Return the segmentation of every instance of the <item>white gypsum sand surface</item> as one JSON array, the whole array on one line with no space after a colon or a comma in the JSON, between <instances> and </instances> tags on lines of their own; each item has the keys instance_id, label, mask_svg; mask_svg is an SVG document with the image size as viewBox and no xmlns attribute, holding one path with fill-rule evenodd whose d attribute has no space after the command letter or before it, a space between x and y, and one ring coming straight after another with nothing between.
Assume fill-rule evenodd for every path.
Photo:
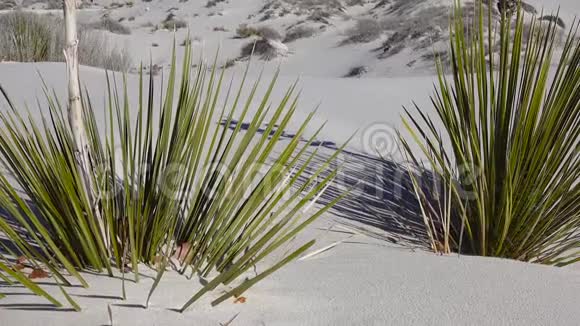
<instances>
[{"instance_id":1,"label":"white gypsum sand surface","mask_svg":"<svg viewBox=\"0 0 580 326\"><path fill-rule=\"evenodd\" d=\"M114 325L222 325L237 316L230 325L383 325L387 324L434 325L466 324L483 325L511 324L526 325L575 325L580 318L577 304L580 300L580 271L576 268L556 268L499 259L458 256L439 256L417 250L404 249L360 234L353 235L342 227L338 217L327 213L288 246L296 246L314 237L319 240L311 252L340 241L336 246L311 258L293 262L256 285L243 295L248 299L245 303L234 303L234 298L212 309L209 303L227 289L221 288L203 298L182 315L168 309L180 307L200 286L198 279L188 280L174 272L167 272L148 309L141 309L152 282L151 277L143 277L139 284L126 282L128 299L121 301L121 279L84 274L91 287L87 289L75 287L67 289L84 310L80 313L58 310L22 288L3 286L2 292L8 296L0 301L0 325L108 325L110 306ZM420 77L341 80L326 78L304 77L300 84L305 88L297 117L304 116L321 99L318 120L329 120L325 133L319 138L340 142L360 126L377 121L387 121L399 127L401 105L408 104L413 97L424 98L422 104L428 105L427 95L432 91L432 77ZM0 81L18 107L24 109L23 103L27 102L33 115L38 118L35 97L43 98L38 70L51 88L64 83L64 65L55 63L26 64L6 63L0 65ZM98 69L82 67L81 78L93 95L97 116L102 120L103 112L100 94L104 94L104 73ZM59 289L46 279L45 289L62 299ZM294 78L282 76L280 86L292 82ZM129 75L129 90L134 89L136 78ZM143 273L153 277L154 272L143 267ZM362 149L354 140L351 149ZM56 89L60 97L64 95L61 89Z\"/></svg>"},{"instance_id":2,"label":"white gypsum sand surface","mask_svg":"<svg viewBox=\"0 0 580 326\"><path fill-rule=\"evenodd\" d=\"M307 259L293 262L256 285L244 294L246 303L235 303L233 298L212 309L210 302L228 289L222 287L204 297L182 315L168 309L181 307L200 287L199 279L188 280L174 272L167 272L152 298L149 309L142 308L156 273L145 266L141 270L145 275L138 284L126 281L128 299L122 302L120 274L114 278L83 273L91 288L72 287L66 289L84 310L80 313L56 309L43 299L18 286L10 287L0 283L0 292L7 295L0 303L0 326L9 325L110 325L108 307L112 311L113 325L361 325L577 325L580 319L580 263L563 269L500 259L462 256L439 256L419 250L407 249L343 229L342 218L331 212L323 216L287 247L294 248L313 237L319 239L311 252L336 244L330 249ZM261 89L265 88L277 64L283 70L271 102L276 103L289 85L299 76L302 92L297 113L288 131L293 132L303 117L320 104L317 115L309 128L310 133L323 122L328 121L318 139L340 144L359 129L347 149L373 155L373 148L365 143L364 131L376 126L401 129L402 105L412 108L412 102L433 113L429 97L433 92L432 59L410 66L414 59L420 60L422 54L410 46L390 58L378 59L376 50L392 34L388 33L373 41L339 46L359 19L383 15L386 11L368 13L379 1L349 6L327 18L328 24L313 22L308 14L275 15L265 20L260 12L267 0L229 0L208 8L204 0L137 1L115 9L103 9L115 1L94 0L90 9L79 10L80 22L95 22L105 13L131 30L130 36L105 32L117 44L127 47L136 63L159 65L167 77L172 43L176 40L178 64L185 49L179 45L190 35L196 59L201 52L210 62L219 46L219 66L229 59L238 59L243 46L255 39L234 39L239 24L272 27L284 35L289 27L304 20L306 25L317 29L314 36L301 38L288 44L289 52L267 63ZM0 63L0 82L20 110L27 103L33 116L39 119L36 98L43 102L42 86L38 73L45 79L49 88L54 88L60 99L65 100L66 70L62 63ZM81 67L81 82L89 89L100 129L104 126L105 73L102 69ZM545 7L544 14L553 13L558 7L568 29L580 10L580 0L528 0L538 11ZM408 1L417 5L402 16L403 20L429 6L450 5L452 1L434 0ZM190 26L173 31L158 27L171 12ZM369 70L363 78L339 78L358 65ZM227 73L226 81L234 73L238 82L246 63L240 59ZM129 94L134 108L138 76L129 73ZM59 289L47 278L42 287L65 303ZM256 61L250 73L250 82L255 79L264 62ZM35 10L47 14L60 14L59 10ZM392 158L399 162L405 159L395 151ZM393 133L389 131L384 141L392 142ZM273 262L280 256L272 256L268 262Z\"/></svg>"}]
</instances>

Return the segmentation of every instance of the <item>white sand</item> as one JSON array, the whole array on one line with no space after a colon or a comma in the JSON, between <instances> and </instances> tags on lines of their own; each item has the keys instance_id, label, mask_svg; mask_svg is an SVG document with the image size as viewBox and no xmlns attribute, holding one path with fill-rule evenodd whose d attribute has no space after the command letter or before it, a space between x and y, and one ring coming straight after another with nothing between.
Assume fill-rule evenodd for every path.
<instances>
[{"instance_id":1,"label":"white sand","mask_svg":"<svg viewBox=\"0 0 580 326\"><path fill-rule=\"evenodd\" d=\"M179 308L200 286L198 280L188 280L172 272L168 272L147 309L136 307L143 304L152 282L151 278L144 277L139 284L127 283L128 299L124 302L118 298L121 294L120 279L84 274L92 288L68 288L84 310L80 313L57 310L41 298L31 295L21 287L0 287L0 292L8 295L0 303L0 326L109 325L108 304L113 312L113 325L224 325L237 315L230 325L576 325L580 323L580 267L556 268L505 260L475 257L441 256L396 247L364 235L345 234L337 225L341 219L328 213L291 244L292 247L314 237L318 239L314 250L339 241L344 241L332 249L310 259L293 262L246 292L247 303L233 303L232 299L213 309L208 303L221 294L220 289L206 296L182 315L168 309ZM395 69L387 64L377 62L376 78L350 79L336 78L354 63L372 59L368 53L369 47L333 48L348 25L336 19L336 28L317 38L301 40L290 47L295 53L281 60L282 74L275 98L300 74L303 91L296 122L318 104L322 103L312 128L325 120L329 121L320 138L340 143L357 130L361 130L348 147L352 150L365 151L364 131L377 124L400 129L402 108L415 100L422 108L430 108L433 78L424 72ZM138 0L134 7L118 10L124 17L139 13L132 27L136 27L148 20L161 21L169 7L178 6L193 26L192 35L209 35L197 48L204 47L210 54L221 39L223 57L236 56L243 41L229 39L232 30L260 7L262 0L242 1L231 0L222 16L207 16L209 9L201 9L206 1L190 1L183 4L173 1L144 3ZM36 116L35 97L43 98L36 68L51 87L59 87L57 94L64 96L64 65L57 63L29 64L1 63L0 82L18 105L27 102ZM167 46L171 41L171 32L161 31L152 34L142 27L129 36L114 36L121 42L128 42L136 56L146 56L152 50L155 63L167 64ZM104 73L100 69L82 67L82 80L91 91L99 119L103 118ZM534 5L561 3L564 16L568 18L580 10L577 0L529 0ZM223 26L231 30L227 37L210 31L213 26ZM65 302L57 287L49 284L43 287ZM135 75L129 75L131 96L135 97ZM411 74L415 77L387 78L392 75ZM186 32L180 30L177 39L179 43ZM150 276L154 273L143 266L143 273ZM229 72L241 72L240 64ZM272 69L271 64L267 67L266 80ZM198 18L192 16L197 11L204 13ZM159 43L160 47L150 47L151 42ZM388 153L401 160L397 153ZM283 20L271 24L284 24Z\"/></svg>"},{"instance_id":2,"label":"white sand","mask_svg":"<svg viewBox=\"0 0 580 326\"><path fill-rule=\"evenodd\" d=\"M113 298L121 295L121 281L103 276L86 275L91 289L73 288L69 289L84 310L80 313L57 311L42 299L28 294L24 288L1 288L9 296L0 301L0 325L105 325L109 323L107 305L111 303L114 325L218 325L239 314L231 325L392 325L408 324L453 325L459 324L480 325L576 325L580 317L577 306L580 301L580 270L575 268L561 269L497 259L470 257L443 257L423 252L397 248L364 235L351 236L343 233L325 231L332 225L334 230L341 231L336 225L337 218L327 214L299 238L304 240L315 237L319 240L316 249L341 240L347 241L309 260L294 262L257 285L246 293L247 302L234 304L232 299L212 310L208 302L222 293L218 290L205 297L182 315L167 309L180 307L200 286L197 280L189 281L174 273L168 273L152 299L152 305L147 310L129 306L143 304L152 281L146 277L138 284L128 284L128 301ZM392 80L386 79L340 80L305 78L302 84L306 88L304 103L312 102L316 97L324 99L320 115L331 120L327 137L331 139L344 137L365 123L387 120L397 124L400 105L409 102L414 94L429 94L431 77ZM39 70L51 86L64 82L64 68L63 64L1 64L0 69L0 83L6 87L16 103L31 102L33 94L42 97L35 69ZM94 94L103 94L102 72L92 68L83 68L82 77ZM61 299L58 288L49 285L44 287ZM310 105L301 105L302 114L310 110ZM144 266L145 274L153 275ZM291 245L303 243L298 240Z\"/></svg>"},{"instance_id":3,"label":"white sand","mask_svg":"<svg viewBox=\"0 0 580 326\"><path fill-rule=\"evenodd\" d=\"M580 299L580 272L497 259L453 256L445 257L386 246L363 236L355 236L334 248L309 260L294 262L257 285L245 294L246 303L233 303L233 299L211 309L209 302L221 294L219 290L205 297L182 315L167 309L180 307L200 286L196 280L189 281L174 273L167 273L147 310L140 308L152 283L152 279L144 278L139 284L127 283L128 301L114 299L121 295L121 280L102 276L85 275L91 285L91 289L73 288L68 290L82 307L83 312L57 311L41 299L30 295L22 288L1 289L9 296L0 302L0 325L109 325L107 305L111 303L114 325L220 325L237 315L232 325L507 325L577 325L580 315L577 305ZM314 227L307 233L315 233L321 240L318 247L347 236L323 232ZM53 286L44 286L60 298L59 289ZM330 223L321 221L317 225L322 226Z\"/></svg>"}]
</instances>

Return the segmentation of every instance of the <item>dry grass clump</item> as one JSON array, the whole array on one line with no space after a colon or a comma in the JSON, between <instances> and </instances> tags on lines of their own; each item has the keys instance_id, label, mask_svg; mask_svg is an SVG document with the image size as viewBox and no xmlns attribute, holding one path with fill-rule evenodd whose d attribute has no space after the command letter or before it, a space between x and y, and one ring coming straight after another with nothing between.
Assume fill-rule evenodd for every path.
<instances>
[{"instance_id":1,"label":"dry grass clump","mask_svg":"<svg viewBox=\"0 0 580 326\"><path fill-rule=\"evenodd\" d=\"M14 9L18 7L18 5L15 0L1 0L0 3L0 10L9 10Z\"/></svg>"},{"instance_id":2,"label":"dry grass clump","mask_svg":"<svg viewBox=\"0 0 580 326\"><path fill-rule=\"evenodd\" d=\"M341 42L341 46L342 45L357 43L367 43L375 40L379 38L383 31L383 26L375 19L366 18L358 20L354 26L346 32L346 38Z\"/></svg>"},{"instance_id":3,"label":"dry grass clump","mask_svg":"<svg viewBox=\"0 0 580 326\"><path fill-rule=\"evenodd\" d=\"M85 26L90 29L101 30L107 31L112 33L126 35L131 34L131 30L119 22L114 20L108 16L103 16L99 21L91 23Z\"/></svg>"},{"instance_id":4,"label":"dry grass clump","mask_svg":"<svg viewBox=\"0 0 580 326\"><path fill-rule=\"evenodd\" d=\"M275 51L269 42L265 39L260 39L254 42L250 42L243 46L241 50L241 57L248 57L252 55L258 55L267 60L271 59L271 58L275 57Z\"/></svg>"},{"instance_id":5,"label":"dry grass clump","mask_svg":"<svg viewBox=\"0 0 580 326\"><path fill-rule=\"evenodd\" d=\"M281 40L282 38L279 32L271 27L267 26L259 26L257 27L249 26L246 24L240 24L236 30L236 38L242 38L242 39L251 37L256 36L261 37L265 39L276 40Z\"/></svg>"},{"instance_id":6,"label":"dry grass clump","mask_svg":"<svg viewBox=\"0 0 580 326\"><path fill-rule=\"evenodd\" d=\"M175 15L171 12L163 21L161 24L161 27L168 30L176 30L182 28L186 28L188 23L183 20L177 19Z\"/></svg>"},{"instance_id":7,"label":"dry grass clump","mask_svg":"<svg viewBox=\"0 0 580 326\"><path fill-rule=\"evenodd\" d=\"M368 67L364 66L354 66L356 67L353 67L348 71L349 72L342 77L346 78L358 78L362 76L368 72Z\"/></svg>"},{"instance_id":8,"label":"dry grass clump","mask_svg":"<svg viewBox=\"0 0 580 326\"><path fill-rule=\"evenodd\" d=\"M65 45L63 35L64 27L62 19L57 17L32 13L18 12L0 14L0 61L34 62L45 61L54 61L61 62L65 60L62 51ZM132 65L131 59L126 49L117 47L110 43L106 35L100 31L89 30L81 27L79 31L79 60L81 64L118 71L127 71Z\"/></svg>"},{"instance_id":9,"label":"dry grass clump","mask_svg":"<svg viewBox=\"0 0 580 326\"><path fill-rule=\"evenodd\" d=\"M207 8L215 7L217 4L222 3L227 1L225 0L211 0L207 1L207 2L205 6Z\"/></svg>"},{"instance_id":10,"label":"dry grass clump","mask_svg":"<svg viewBox=\"0 0 580 326\"><path fill-rule=\"evenodd\" d=\"M213 31L220 32L226 32L229 30L227 29L223 26L217 26L213 28Z\"/></svg>"},{"instance_id":11,"label":"dry grass clump","mask_svg":"<svg viewBox=\"0 0 580 326\"><path fill-rule=\"evenodd\" d=\"M290 13L299 16L306 16L308 20L328 23L327 19L334 15L342 14L343 6L342 1L336 0L270 0L259 10L258 14L261 16L260 20L263 21L276 17L282 17Z\"/></svg>"},{"instance_id":12,"label":"dry grass clump","mask_svg":"<svg viewBox=\"0 0 580 326\"><path fill-rule=\"evenodd\" d=\"M250 37L259 35L257 29L248 25L244 23L240 24L236 30L236 38L248 38Z\"/></svg>"},{"instance_id":13,"label":"dry grass clump","mask_svg":"<svg viewBox=\"0 0 580 326\"><path fill-rule=\"evenodd\" d=\"M249 57L253 55L260 56L264 60L271 60L279 56L284 56L288 53L288 49L286 45L279 41L262 38L250 42L244 45L241 50L241 54L240 58L245 58Z\"/></svg>"},{"instance_id":14,"label":"dry grass clump","mask_svg":"<svg viewBox=\"0 0 580 326\"><path fill-rule=\"evenodd\" d=\"M47 0L46 3L46 9L56 10L57 9L62 9L63 7L63 1L59 0Z\"/></svg>"},{"instance_id":15,"label":"dry grass clump","mask_svg":"<svg viewBox=\"0 0 580 326\"><path fill-rule=\"evenodd\" d=\"M79 59L81 64L104 68L108 70L117 71L128 71L131 67L133 62L130 53L126 47L118 47L112 44L106 34L98 31L83 31L79 37Z\"/></svg>"},{"instance_id":16,"label":"dry grass clump","mask_svg":"<svg viewBox=\"0 0 580 326\"><path fill-rule=\"evenodd\" d=\"M541 17L540 16L539 20L544 21L555 23L557 25L561 28L566 28L566 25L562 18L552 15L545 15Z\"/></svg>"},{"instance_id":17,"label":"dry grass clump","mask_svg":"<svg viewBox=\"0 0 580 326\"><path fill-rule=\"evenodd\" d=\"M22 8L27 8L33 5L38 4L42 4L44 8L44 9L51 10L59 10L63 8L63 1L61 0L21 0L20 4ZM82 0L78 6L79 9L85 8L90 6L92 2L91 0ZM8 1L12 1L14 0L10 0Z\"/></svg>"},{"instance_id":18,"label":"dry grass clump","mask_svg":"<svg viewBox=\"0 0 580 326\"><path fill-rule=\"evenodd\" d=\"M317 30L313 27L300 25L292 28L288 30L283 40L283 43L289 43L299 39L311 37L315 35Z\"/></svg>"}]
</instances>

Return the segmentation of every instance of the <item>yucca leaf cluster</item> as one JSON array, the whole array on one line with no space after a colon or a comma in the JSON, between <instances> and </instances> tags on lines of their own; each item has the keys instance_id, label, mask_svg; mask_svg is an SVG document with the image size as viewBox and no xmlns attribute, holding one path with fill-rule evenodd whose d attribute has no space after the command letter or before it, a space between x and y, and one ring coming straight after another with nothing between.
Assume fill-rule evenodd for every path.
<instances>
[{"instance_id":1,"label":"yucca leaf cluster","mask_svg":"<svg viewBox=\"0 0 580 326\"><path fill-rule=\"evenodd\" d=\"M439 181L440 189L425 189L417 175L413 180L433 249L444 253L453 251L478 255L503 257L526 261L558 265L570 264L580 260L580 45L577 35L578 23L574 24L562 44L558 44L558 27L556 23L541 21L531 16L528 24L520 8L513 16L503 13L498 25L493 22L491 9L486 11L481 3L471 26L464 26L461 4L456 1L452 23L450 44L452 72L447 76L439 63L437 90L431 100L437 114L430 116L418 107L416 113L407 112L405 122L415 141L420 145L429 167ZM403 138L404 148L416 164L425 163ZM440 194L438 201L430 200L427 195L435 191Z\"/></svg>"},{"instance_id":2,"label":"yucca leaf cluster","mask_svg":"<svg viewBox=\"0 0 580 326\"><path fill-rule=\"evenodd\" d=\"M112 275L116 269L131 270L136 280L143 265L157 269L158 273L147 302L167 269L173 268L181 272L212 279L179 310L183 310L204 294L220 284L230 284L273 253L280 257L281 246L293 240L297 234L332 206L339 198L324 206L316 205L316 200L337 174L337 168L330 164L341 151L336 151L315 171L307 170L308 164L318 153L312 144L320 129L310 135L305 135L313 113L299 123L294 137L281 141L284 130L290 127L298 106L297 84L292 84L278 103L272 97L278 74L273 77L262 96L258 96L261 76L250 85L247 68L238 87L231 81L225 86L224 70L218 70L217 65L193 64L191 47L184 54L180 84L174 50L166 88L159 90L154 75L139 74L138 103L130 102L127 81L118 82L114 74L107 77L108 91L105 102L106 123L98 125L88 89L83 96L84 115L91 158L89 183L96 186L86 194L73 149L72 133L65 117L66 111L55 95L45 90L49 110L40 120L23 115L6 95L8 109L0 113L0 159L7 172L0 175L0 205L7 213L0 217L0 230L14 245L0 266L2 278L21 281L23 274L11 270L9 257L25 256L34 264L49 270L59 284L70 285L71 278L88 287L81 271L103 272ZM212 302L217 304L234 295L238 295L312 246L314 241L298 245L256 276L232 285L233 290ZM34 292L56 300L34 284L26 284ZM230 130L233 120L249 122L243 131L241 122Z\"/></svg>"}]
</instances>

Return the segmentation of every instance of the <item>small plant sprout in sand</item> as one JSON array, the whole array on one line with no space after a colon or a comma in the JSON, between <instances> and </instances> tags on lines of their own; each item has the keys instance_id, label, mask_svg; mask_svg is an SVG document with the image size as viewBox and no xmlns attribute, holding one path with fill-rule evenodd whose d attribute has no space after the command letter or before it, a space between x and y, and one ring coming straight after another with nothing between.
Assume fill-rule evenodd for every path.
<instances>
[{"instance_id":1,"label":"small plant sprout in sand","mask_svg":"<svg viewBox=\"0 0 580 326\"><path fill-rule=\"evenodd\" d=\"M433 192L425 188L418 174L413 178L433 250L509 258L523 261L562 266L580 261L580 151L580 45L577 36L578 23L573 25L560 50L556 48L558 18L547 23L532 16L530 25L524 23L524 14L520 8L512 12L504 11L498 26L492 26L491 11L486 13L480 2L472 29L467 32L462 19L463 11L456 1L450 41L452 74L447 76L438 61L438 86L432 101L437 114L432 118L418 107L415 114L407 111L405 124L427 159L435 178L440 181L439 200L433 200ZM424 161L412 149L405 139L401 137L406 152L417 165ZM499 44L499 57L494 56L487 44Z\"/></svg>"}]
</instances>

